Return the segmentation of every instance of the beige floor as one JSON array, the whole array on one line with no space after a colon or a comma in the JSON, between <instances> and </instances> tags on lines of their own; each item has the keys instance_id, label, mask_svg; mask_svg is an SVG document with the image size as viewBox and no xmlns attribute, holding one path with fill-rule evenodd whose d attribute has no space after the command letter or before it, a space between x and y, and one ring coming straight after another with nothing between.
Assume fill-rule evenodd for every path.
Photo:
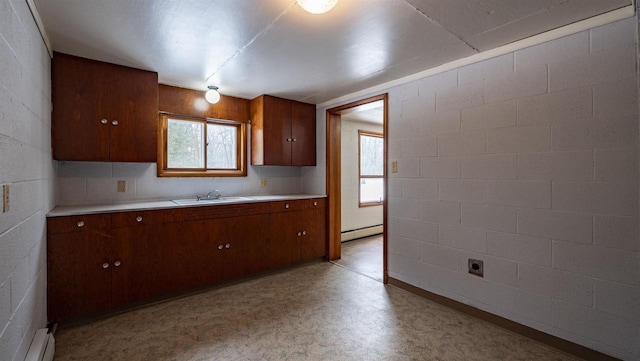
<instances>
[{"instance_id":1,"label":"beige floor","mask_svg":"<svg viewBox=\"0 0 640 361\"><path fill-rule=\"evenodd\" d=\"M574 360L570 356L468 316L458 313L406 292L330 263L316 263L191 296L154 305L73 328L59 330L56 336L57 344L56 361L73 360L169 360L182 361L227 360L519 360Z\"/></svg>"},{"instance_id":2,"label":"beige floor","mask_svg":"<svg viewBox=\"0 0 640 361\"><path fill-rule=\"evenodd\" d=\"M382 282L383 270L383 234L372 236L341 243L341 259L332 262L340 266Z\"/></svg>"}]
</instances>

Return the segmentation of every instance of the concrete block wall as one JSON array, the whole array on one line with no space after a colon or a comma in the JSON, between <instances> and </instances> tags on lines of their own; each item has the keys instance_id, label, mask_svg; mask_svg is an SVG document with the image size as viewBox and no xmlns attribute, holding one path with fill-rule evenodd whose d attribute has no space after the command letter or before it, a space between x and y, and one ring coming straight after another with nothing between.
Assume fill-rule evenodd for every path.
<instances>
[{"instance_id":1,"label":"concrete block wall","mask_svg":"<svg viewBox=\"0 0 640 361\"><path fill-rule=\"evenodd\" d=\"M57 205L72 205L97 204L187 198L205 194L214 190L219 190L223 196L300 193L301 189L300 180L301 167L248 166L248 177L188 178L158 178L156 163L69 162L62 160L59 164L59 173L57 181L58 191ZM127 184L126 192L117 193L117 184L118 180L125 180ZM260 178L267 178L268 187L260 188Z\"/></svg>"},{"instance_id":2,"label":"concrete block wall","mask_svg":"<svg viewBox=\"0 0 640 361\"><path fill-rule=\"evenodd\" d=\"M359 193L358 189L359 185L358 171L359 167L358 162L359 143L358 130L364 130L382 133L383 129L382 125L375 124L342 119L341 124L341 220L341 231L344 232L372 226L382 225L383 221L382 206L359 207Z\"/></svg>"},{"instance_id":3,"label":"concrete block wall","mask_svg":"<svg viewBox=\"0 0 640 361\"><path fill-rule=\"evenodd\" d=\"M53 208L55 201L55 163L51 159L50 130L51 97L50 92L50 58L26 2L22 0L2 0L0 4L0 184L10 184L10 207L8 212L0 213L0 360L23 360L36 329L46 326L46 213Z\"/></svg>"},{"instance_id":4,"label":"concrete block wall","mask_svg":"<svg viewBox=\"0 0 640 361\"><path fill-rule=\"evenodd\" d=\"M389 161L398 161L398 173L389 173L389 276L625 360L640 360L640 269L638 153L637 19L630 18L389 89ZM485 271L484 279L467 274L467 258L483 259Z\"/></svg>"}]
</instances>

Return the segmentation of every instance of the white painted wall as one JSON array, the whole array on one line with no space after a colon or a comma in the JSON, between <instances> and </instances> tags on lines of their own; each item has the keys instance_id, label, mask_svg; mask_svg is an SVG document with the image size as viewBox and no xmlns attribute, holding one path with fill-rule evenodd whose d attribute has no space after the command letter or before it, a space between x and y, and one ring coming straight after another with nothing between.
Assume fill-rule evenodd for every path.
<instances>
[{"instance_id":1,"label":"white painted wall","mask_svg":"<svg viewBox=\"0 0 640 361\"><path fill-rule=\"evenodd\" d=\"M246 195L291 194L301 192L301 167L257 166L248 166L248 177L186 178L157 178L156 163L121 163L99 162L78 162L60 161L59 166L59 173L57 181L58 191L57 205L72 205L95 204L186 198L204 195L213 190L219 190L223 196ZM127 184L127 192L117 193L117 180L125 180ZM268 187L260 188L260 178L267 178ZM248 138L249 152L251 142ZM322 191L316 194L326 194Z\"/></svg>"},{"instance_id":2,"label":"white painted wall","mask_svg":"<svg viewBox=\"0 0 640 361\"><path fill-rule=\"evenodd\" d=\"M383 221L382 206L359 207L358 189L359 185L358 162L359 141L358 130L366 130L381 133L383 132L382 125L364 122L349 120L343 118L341 122L341 222L341 231L344 232L372 226L382 225Z\"/></svg>"},{"instance_id":3,"label":"white painted wall","mask_svg":"<svg viewBox=\"0 0 640 361\"><path fill-rule=\"evenodd\" d=\"M0 214L0 360L23 360L36 329L46 326L46 244L45 215L54 205L55 162L51 161L50 130L50 59L25 0L0 0L0 184L10 184L10 211Z\"/></svg>"},{"instance_id":4,"label":"white painted wall","mask_svg":"<svg viewBox=\"0 0 640 361\"><path fill-rule=\"evenodd\" d=\"M398 160L399 173L389 175L389 276L534 328L626 360L640 360L640 241L638 235L638 131L637 44L636 19L631 18L387 89L389 93L389 161ZM324 186L325 168L303 173L303 189L311 192ZM467 274L467 258L484 259L484 279ZM318 109L319 129L324 129L326 108Z\"/></svg>"}]
</instances>

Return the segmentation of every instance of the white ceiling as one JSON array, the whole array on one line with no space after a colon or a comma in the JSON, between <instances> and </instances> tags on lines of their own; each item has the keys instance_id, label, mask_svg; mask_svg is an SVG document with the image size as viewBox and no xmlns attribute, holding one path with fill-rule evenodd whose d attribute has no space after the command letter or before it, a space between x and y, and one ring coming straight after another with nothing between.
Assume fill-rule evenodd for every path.
<instances>
[{"instance_id":1,"label":"white ceiling","mask_svg":"<svg viewBox=\"0 0 640 361\"><path fill-rule=\"evenodd\" d=\"M207 85L219 85L221 93L246 98L269 94L316 104L425 70L631 4L632 0L341 0L333 10L323 15L312 15L301 9L294 0L35 0L54 50L61 52L159 72L160 83L205 90Z\"/></svg>"}]
</instances>

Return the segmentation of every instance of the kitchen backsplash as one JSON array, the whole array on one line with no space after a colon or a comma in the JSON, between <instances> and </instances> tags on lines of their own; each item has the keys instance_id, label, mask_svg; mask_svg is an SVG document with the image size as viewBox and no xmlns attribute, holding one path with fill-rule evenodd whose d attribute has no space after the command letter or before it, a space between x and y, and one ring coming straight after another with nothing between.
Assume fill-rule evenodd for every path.
<instances>
[{"instance_id":1,"label":"kitchen backsplash","mask_svg":"<svg viewBox=\"0 0 640 361\"><path fill-rule=\"evenodd\" d=\"M78 162L60 161L59 165L58 180L58 198L57 205L79 205L128 202L142 200L155 200L185 198L204 195L213 190L219 190L223 196L244 195L288 194L301 192L301 167L248 166L248 177L188 178L157 178L156 163L120 163L98 162ZM126 192L117 192L117 183L120 179L126 181ZM260 187L260 178L267 178L267 187Z\"/></svg>"}]
</instances>

